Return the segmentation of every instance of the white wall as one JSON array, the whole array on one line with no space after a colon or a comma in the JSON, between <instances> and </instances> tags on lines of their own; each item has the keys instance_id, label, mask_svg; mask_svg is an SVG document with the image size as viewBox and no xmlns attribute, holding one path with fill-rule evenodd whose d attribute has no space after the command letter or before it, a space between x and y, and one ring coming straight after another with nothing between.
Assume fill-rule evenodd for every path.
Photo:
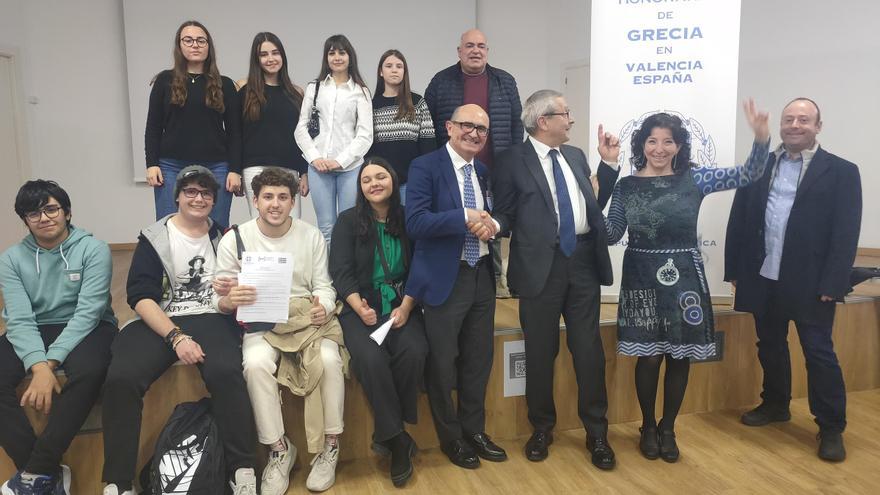
<instances>
[{"instance_id":1,"label":"white wall","mask_svg":"<svg viewBox=\"0 0 880 495\"><path fill-rule=\"evenodd\" d=\"M135 185L132 180L128 115L121 8L120 2L110 0L91 0L86 2L3 1L1 18L15 29L0 28L0 43L15 46L21 55L25 98L28 102L26 112L30 163L33 176L56 179L72 195L73 222L95 233L99 238L112 242L133 242L140 228L154 219L152 192L148 187Z\"/></svg>"},{"instance_id":2,"label":"white wall","mask_svg":"<svg viewBox=\"0 0 880 495\"><path fill-rule=\"evenodd\" d=\"M880 135L880 94L877 89L880 78L880 41L876 34L876 21L880 16L880 3L873 0L851 0L847 2L828 2L813 0L798 2L768 2L760 0L743 0L742 10L739 90L740 100L751 95L772 112L772 120L777 123L784 104L798 96L810 97L818 103L822 111L823 129L818 138L825 149L857 164L861 174L863 193L863 212L860 247L880 248L880 223L877 219L880 202L876 189L880 184L880 169L876 165L877 140ZM737 133L738 158L745 159L750 133L745 122L740 120ZM778 132L773 135L774 144L779 142Z\"/></svg>"},{"instance_id":3,"label":"white wall","mask_svg":"<svg viewBox=\"0 0 880 495\"><path fill-rule=\"evenodd\" d=\"M75 221L109 242L133 242L139 229L153 220L152 190L133 182L122 8L121 0L86 0L74 2L0 0L0 46L19 49L25 98L36 98L37 104L26 104L28 144L33 175L58 179L73 195ZM741 96L753 95L778 117L783 104L796 95L811 96L822 106L825 128L819 139L826 148L860 165L865 192L880 184L880 171L872 162L880 103L875 83L880 79L880 39L874 36L874 20L880 17L880 2L854 0L834 4L817 0L793 3L743 0L739 90ZM476 10L460 13L486 32L490 45L490 62L515 74L522 98L543 87L561 88L562 67L589 60L589 0L548 0L540 3L523 0L476 0ZM453 63L460 29L445 29L423 18L410 21L424 24L423 35L448 46L448 57L430 62L438 69ZM872 214L880 205L878 195L866 196L860 246L880 248L880 224ZM737 158L745 158L750 136L742 120L737 129ZM233 209L233 222L244 219L244 203L239 199ZM361 56L363 68L371 68L378 53ZM393 37L378 26L371 31L377 37ZM340 22L358 24L358 16L346 15ZM422 90L427 80L413 85ZM280 22L267 13L269 22ZM316 69L304 67L304 75ZM588 132L579 125L575 132ZM295 26L296 19L283 21ZM302 49L311 54L310 44Z\"/></svg>"}]
</instances>

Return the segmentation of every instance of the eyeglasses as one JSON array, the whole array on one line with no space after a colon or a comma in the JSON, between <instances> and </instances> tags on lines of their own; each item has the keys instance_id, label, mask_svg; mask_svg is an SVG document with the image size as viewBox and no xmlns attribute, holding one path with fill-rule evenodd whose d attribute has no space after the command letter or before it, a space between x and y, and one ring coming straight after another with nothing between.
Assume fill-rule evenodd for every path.
<instances>
[{"instance_id":1,"label":"eyeglasses","mask_svg":"<svg viewBox=\"0 0 880 495\"><path fill-rule=\"evenodd\" d=\"M482 125L478 125L471 122L450 121L457 125L461 128L464 133L470 133L476 130L477 134L482 137L488 136L489 128Z\"/></svg>"},{"instance_id":2,"label":"eyeglasses","mask_svg":"<svg viewBox=\"0 0 880 495\"><path fill-rule=\"evenodd\" d=\"M181 41L184 45L188 47L193 47L195 43L195 45L199 47L203 47L207 46L208 42L207 38L203 37L193 38L188 36L181 38Z\"/></svg>"},{"instance_id":3,"label":"eyeglasses","mask_svg":"<svg viewBox=\"0 0 880 495\"><path fill-rule=\"evenodd\" d=\"M48 205L41 208L41 209L29 212L24 215L27 220L32 223L35 223L40 221L44 213L48 219L52 219L57 217L62 209L62 207L57 205Z\"/></svg>"},{"instance_id":4,"label":"eyeglasses","mask_svg":"<svg viewBox=\"0 0 880 495\"><path fill-rule=\"evenodd\" d=\"M542 115L546 117L553 116L564 116L567 118L566 119L570 120L571 115L571 111L567 111L563 112L558 112L546 113Z\"/></svg>"},{"instance_id":5,"label":"eyeglasses","mask_svg":"<svg viewBox=\"0 0 880 495\"><path fill-rule=\"evenodd\" d=\"M213 192L209 190L201 190L197 188L190 187L186 188L183 188L182 191L185 197L191 199L196 198L199 194L205 201L213 200L214 196Z\"/></svg>"}]
</instances>

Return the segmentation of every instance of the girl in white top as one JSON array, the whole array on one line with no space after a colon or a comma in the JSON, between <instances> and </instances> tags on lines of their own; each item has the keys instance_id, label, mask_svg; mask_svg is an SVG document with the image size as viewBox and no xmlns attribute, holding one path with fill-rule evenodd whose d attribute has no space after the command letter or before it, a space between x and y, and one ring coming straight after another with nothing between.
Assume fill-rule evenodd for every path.
<instances>
[{"instance_id":1,"label":"girl in white top","mask_svg":"<svg viewBox=\"0 0 880 495\"><path fill-rule=\"evenodd\" d=\"M356 53L349 40L343 35L333 35L325 41L321 71L318 78L307 86L304 97L299 120L294 134L296 141L309 165L309 183L318 226L329 247L331 235L338 213L355 206L358 170L363 161L363 157L373 144L373 123L371 97L358 70ZM314 138L310 136L308 127L313 108L318 110L319 132Z\"/></svg>"}]
</instances>

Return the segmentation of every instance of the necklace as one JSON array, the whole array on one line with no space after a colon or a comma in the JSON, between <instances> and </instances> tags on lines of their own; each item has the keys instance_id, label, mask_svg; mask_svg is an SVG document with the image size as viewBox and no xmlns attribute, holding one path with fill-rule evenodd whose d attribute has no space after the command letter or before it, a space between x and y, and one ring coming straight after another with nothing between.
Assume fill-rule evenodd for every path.
<instances>
[{"instance_id":1,"label":"necklace","mask_svg":"<svg viewBox=\"0 0 880 495\"><path fill-rule=\"evenodd\" d=\"M187 74L191 81L191 83L195 83L198 78L201 77L202 73L196 74L189 73Z\"/></svg>"}]
</instances>

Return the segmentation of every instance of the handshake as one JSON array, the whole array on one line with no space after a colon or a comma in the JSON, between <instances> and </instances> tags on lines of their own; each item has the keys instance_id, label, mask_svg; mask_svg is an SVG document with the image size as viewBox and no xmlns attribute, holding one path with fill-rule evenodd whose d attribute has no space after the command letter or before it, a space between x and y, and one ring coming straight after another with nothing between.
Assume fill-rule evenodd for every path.
<instances>
[{"instance_id":1,"label":"handshake","mask_svg":"<svg viewBox=\"0 0 880 495\"><path fill-rule=\"evenodd\" d=\"M496 222L487 211L468 208L466 211L467 218L466 225L469 231L475 236L482 241L487 241L495 236L498 232L499 227Z\"/></svg>"}]
</instances>

